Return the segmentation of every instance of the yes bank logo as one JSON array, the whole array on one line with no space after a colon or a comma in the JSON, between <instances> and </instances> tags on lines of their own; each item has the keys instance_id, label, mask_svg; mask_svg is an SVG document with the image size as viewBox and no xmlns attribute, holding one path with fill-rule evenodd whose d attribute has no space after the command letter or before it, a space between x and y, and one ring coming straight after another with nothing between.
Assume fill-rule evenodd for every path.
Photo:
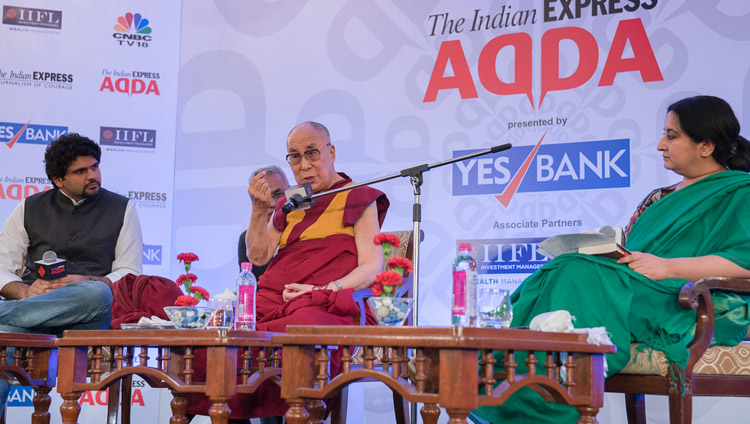
<instances>
[{"instance_id":1,"label":"yes bank logo","mask_svg":"<svg viewBox=\"0 0 750 424\"><path fill-rule=\"evenodd\" d=\"M68 127L46 125L32 124L30 119L27 123L16 123L0 122L0 142L4 142L11 149L16 143L31 144L46 145L63 135L68 133Z\"/></svg>"},{"instance_id":2,"label":"yes bank logo","mask_svg":"<svg viewBox=\"0 0 750 424\"><path fill-rule=\"evenodd\" d=\"M162 245L144 245L143 254L143 265L162 265Z\"/></svg>"},{"instance_id":3,"label":"yes bank logo","mask_svg":"<svg viewBox=\"0 0 750 424\"><path fill-rule=\"evenodd\" d=\"M518 146L504 152L462 161L453 166L453 196L493 194L506 208L515 192L538 192L630 187L630 148L628 139L621 139L541 145L543 138L534 146ZM458 157L479 151L475 149L453 151L453 157Z\"/></svg>"},{"instance_id":4,"label":"yes bank logo","mask_svg":"<svg viewBox=\"0 0 750 424\"><path fill-rule=\"evenodd\" d=\"M477 269L478 274L530 274L548 262L547 258L537 253L537 246L545 238L517 238L513 239L462 240L461 243L472 243L472 248L476 255Z\"/></svg>"}]
</instances>

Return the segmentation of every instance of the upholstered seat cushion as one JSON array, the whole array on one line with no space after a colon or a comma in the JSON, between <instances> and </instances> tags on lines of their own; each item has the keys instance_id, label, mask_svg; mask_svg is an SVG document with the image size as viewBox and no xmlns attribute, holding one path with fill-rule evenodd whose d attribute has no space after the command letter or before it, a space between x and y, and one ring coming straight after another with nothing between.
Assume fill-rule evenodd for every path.
<instances>
[{"instance_id":1,"label":"upholstered seat cushion","mask_svg":"<svg viewBox=\"0 0 750 424\"><path fill-rule=\"evenodd\" d=\"M750 375L750 342L746 341L733 347L721 346L716 346L709 348L700 360L696 364L693 370L694 374L729 375ZM668 362L662 351L644 349L640 351L635 351L639 344L631 344L631 358L636 358L628 362L624 369L619 372L623 374L656 375L666 376L669 370Z\"/></svg>"}]
</instances>

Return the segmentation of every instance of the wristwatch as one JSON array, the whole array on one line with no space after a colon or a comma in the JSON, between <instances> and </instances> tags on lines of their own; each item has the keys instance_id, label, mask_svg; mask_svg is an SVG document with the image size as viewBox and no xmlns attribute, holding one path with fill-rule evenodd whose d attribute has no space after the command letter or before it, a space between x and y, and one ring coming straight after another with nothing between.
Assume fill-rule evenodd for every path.
<instances>
[{"instance_id":1,"label":"wristwatch","mask_svg":"<svg viewBox=\"0 0 750 424\"><path fill-rule=\"evenodd\" d=\"M340 280L334 280L336 281L331 281L329 284L333 283L336 287L336 291L340 291L342 288L342 282L341 284Z\"/></svg>"}]
</instances>

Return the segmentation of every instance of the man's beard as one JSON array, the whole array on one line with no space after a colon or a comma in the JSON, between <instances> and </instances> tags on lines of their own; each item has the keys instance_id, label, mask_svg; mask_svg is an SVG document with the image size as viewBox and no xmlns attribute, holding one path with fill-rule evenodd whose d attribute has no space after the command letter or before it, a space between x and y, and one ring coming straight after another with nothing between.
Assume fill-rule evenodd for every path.
<instances>
[{"instance_id":1,"label":"man's beard","mask_svg":"<svg viewBox=\"0 0 750 424\"><path fill-rule=\"evenodd\" d=\"M94 185L90 184L86 186L83 190L82 195L83 198L90 198L95 196L99 191L101 187L99 182L98 184L98 182Z\"/></svg>"}]
</instances>

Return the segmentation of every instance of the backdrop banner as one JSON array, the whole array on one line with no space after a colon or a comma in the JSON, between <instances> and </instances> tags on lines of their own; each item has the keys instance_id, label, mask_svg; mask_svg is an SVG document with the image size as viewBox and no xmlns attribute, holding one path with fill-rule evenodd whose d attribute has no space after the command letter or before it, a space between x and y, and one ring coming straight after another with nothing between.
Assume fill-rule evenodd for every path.
<instances>
[{"instance_id":1,"label":"backdrop banner","mask_svg":"<svg viewBox=\"0 0 750 424\"><path fill-rule=\"evenodd\" d=\"M336 149L336 168L359 182L505 143L513 143L513 149L426 172L422 191L422 228L425 233L420 262L420 325L449 325L452 287L451 266L459 242L471 242L478 263L480 282L514 290L524 278L548 261L536 252L537 244L551 235L583 231L604 225L625 226L639 201L652 189L677 182L680 177L664 169L656 144L662 136L667 105L681 98L707 93L727 99L744 125L750 123L750 2L677 0L566 1L562 0L430 1L381 0L161 2L134 1L63 3L46 0L6 2L0 27L0 144L0 202L0 218L4 219L21 199L49 187L41 161L45 145L62 133L83 132L103 146L103 186L127 196L138 205L144 233L144 272L174 279L183 271L175 254L190 251L201 257L191 270L212 294L234 288L237 272L237 241L249 220L248 178L256 168L276 164L293 176L284 159L286 134L299 122L313 120L327 125ZM376 185L390 197L391 205L383 230L411 230L413 191L407 179L396 179ZM712 422L741 422L728 399L703 399L696 402L695 423L710 410ZM621 397L610 397L598 418L601 423L625 423ZM650 401L649 421L666 422L665 404ZM352 410L364 410L363 422L376 422L379 413L370 402Z\"/></svg>"}]
</instances>

